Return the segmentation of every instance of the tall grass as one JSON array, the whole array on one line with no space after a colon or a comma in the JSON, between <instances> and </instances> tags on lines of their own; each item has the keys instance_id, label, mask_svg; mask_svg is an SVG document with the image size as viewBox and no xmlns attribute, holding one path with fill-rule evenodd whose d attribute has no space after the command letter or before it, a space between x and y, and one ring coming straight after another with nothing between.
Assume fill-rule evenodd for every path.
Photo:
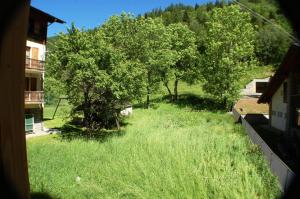
<instances>
[{"instance_id":1,"label":"tall grass","mask_svg":"<svg viewBox=\"0 0 300 199\"><path fill-rule=\"evenodd\" d=\"M276 198L280 192L277 180L272 175L262 155L256 147L250 143L249 139L244 133L240 125L234 123L231 115L220 112L193 111L189 108L180 108L175 105L161 103L157 109L134 109L134 115L130 118L122 136L112 137L104 142L100 142L96 140L88 141L82 139L64 140L59 135L36 138L28 141L29 166L31 191L47 193L53 197L64 198L252 198Z\"/></svg>"}]
</instances>

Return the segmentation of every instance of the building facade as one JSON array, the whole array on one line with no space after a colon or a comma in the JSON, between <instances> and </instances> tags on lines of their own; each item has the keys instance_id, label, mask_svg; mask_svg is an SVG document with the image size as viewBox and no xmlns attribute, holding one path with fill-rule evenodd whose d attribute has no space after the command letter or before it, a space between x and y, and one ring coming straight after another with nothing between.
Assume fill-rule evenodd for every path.
<instances>
[{"instance_id":1,"label":"building facade","mask_svg":"<svg viewBox=\"0 0 300 199\"><path fill-rule=\"evenodd\" d=\"M259 103L269 103L270 107L270 121L270 126L274 128L291 136L300 138L300 46L297 44L293 44L290 48L283 61L281 65L274 75L270 80L268 87L259 100Z\"/></svg>"},{"instance_id":2,"label":"building facade","mask_svg":"<svg viewBox=\"0 0 300 199\"><path fill-rule=\"evenodd\" d=\"M28 32L26 46L25 78L25 94L24 92L25 100L25 128L26 132L43 130L43 120L44 98L44 85L45 63L46 53L47 31L49 24L56 22L61 23L65 22L44 12L33 7L30 7L30 12L28 28Z\"/></svg>"}]
</instances>

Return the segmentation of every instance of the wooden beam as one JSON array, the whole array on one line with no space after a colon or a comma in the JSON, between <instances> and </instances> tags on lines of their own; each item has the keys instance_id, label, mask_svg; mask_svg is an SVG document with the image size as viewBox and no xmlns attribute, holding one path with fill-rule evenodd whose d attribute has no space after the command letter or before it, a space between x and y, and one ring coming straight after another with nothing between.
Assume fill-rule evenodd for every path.
<instances>
[{"instance_id":1,"label":"wooden beam","mask_svg":"<svg viewBox=\"0 0 300 199\"><path fill-rule=\"evenodd\" d=\"M26 148L26 143L24 125L24 92L25 70L25 51L30 2L26 0L21 2L7 0L0 6L10 15L5 15L5 24L1 27L0 42L0 89L1 93L0 104L0 173L1 177L0 198L29 198L29 185L27 159ZM7 2L10 6L6 7Z\"/></svg>"},{"instance_id":2,"label":"wooden beam","mask_svg":"<svg viewBox=\"0 0 300 199\"><path fill-rule=\"evenodd\" d=\"M60 106L61 98L59 98L59 100L54 113L52 117L52 121L53 120L57 111L59 104Z\"/></svg>"}]
</instances>

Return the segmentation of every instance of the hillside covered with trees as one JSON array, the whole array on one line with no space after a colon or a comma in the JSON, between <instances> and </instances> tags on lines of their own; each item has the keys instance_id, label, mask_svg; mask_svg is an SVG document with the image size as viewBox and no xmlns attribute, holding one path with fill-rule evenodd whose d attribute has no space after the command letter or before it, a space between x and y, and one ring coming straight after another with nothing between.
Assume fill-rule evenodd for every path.
<instances>
[{"instance_id":1,"label":"hillside covered with trees","mask_svg":"<svg viewBox=\"0 0 300 199\"><path fill-rule=\"evenodd\" d=\"M261 65L271 65L278 66L292 41L290 37L285 32L291 33L292 31L290 25L280 9L276 1L274 0L239 0L241 8L244 11L250 13L251 17L251 22L255 30L255 54ZM177 4L171 5L165 9L161 9L159 8L145 14L144 17L153 17L151 18L161 17L166 25L179 22L188 25L189 28L196 33L198 48L199 51L205 51L204 47L205 38L209 36L207 32L207 26L206 24L209 19L211 11L215 8L221 8L227 5L226 1L218 0L213 3L211 2L203 5L187 6L189 5ZM233 0L230 4L236 4Z\"/></svg>"},{"instance_id":2,"label":"hillside covered with trees","mask_svg":"<svg viewBox=\"0 0 300 199\"><path fill-rule=\"evenodd\" d=\"M240 90L243 86L241 82L249 71L267 65L277 67L292 41L284 31L275 27L272 23L278 24L291 33L290 27L275 3L268 0L251 1L241 1L243 6L228 4L218 1L204 5L186 6L181 4L171 5L164 10L156 9L142 16L135 16L124 13L120 15L113 16L102 25L92 30L80 30L73 24L66 34L61 34L50 41L45 85L46 97L49 103L60 95L67 95L73 108L72 116L83 114L83 125L90 130L115 126L119 127L120 111L126 104L145 101L145 107L150 107L151 99L163 86L168 92L169 98L172 102L178 100L178 87L181 81L190 84L201 84L205 92L225 109L229 109L238 98ZM265 20L246 9L250 9L269 19Z\"/></svg>"}]
</instances>

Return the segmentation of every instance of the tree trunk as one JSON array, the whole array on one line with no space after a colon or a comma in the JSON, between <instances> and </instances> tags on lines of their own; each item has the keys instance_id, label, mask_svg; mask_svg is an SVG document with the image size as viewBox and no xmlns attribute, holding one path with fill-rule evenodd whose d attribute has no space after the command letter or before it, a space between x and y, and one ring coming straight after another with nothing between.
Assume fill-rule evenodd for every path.
<instances>
[{"instance_id":1,"label":"tree trunk","mask_svg":"<svg viewBox=\"0 0 300 199\"><path fill-rule=\"evenodd\" d=\"M84 90L84 102L83 106L84 120L83 118L84 126L87 128L89 128L90 121L89 120L90 115L89 112L90 112L89 107L89 100L88 98L89 90L90 89L86 88Z\"/></svg>"},{"instance_id":2,"label":"tree trunk","mask_svg":"<svg viewBox=\"0 0 300 199\"><path fill-rule=\"evenodd\" d=\"M148 77L147 92L147 100L146 105L148 110L150 107L150 84L151 78L150 77L150 73L149 70L147 75Z\"/></svg>"},{"instance_id":3,"label":"tree trunk","mask_svg":"<svg viewBox=\"0 0 300 199\"><path fill-rule=\"evenodd\" d=\"M228 103L227 98L223 98L222 104L224 109L228 110L226 109L230 108L228 107Z\"/></svg>"},{"instance_id":4,"label":"tree trunk","mask_svg":"<svg viewBox=\"0 0 300 199\"><path fill-rule=\"evenodd\" d=\"M115 119L116 125L118 130L120 130L120 125L118 117L116 113L113 115L115 115Z\"/></svg>"},{"instance_id":5,"label":"tree trunk","mask_svg":"<svg viewBox=\"0 0 300 199\"><path fill-rule=\"evenodd\" d=\"M146 106L148 110L150 107L150 90L148 85L147 90L147 99Z\"/></svg>"},{"instance_id":6,"label":"tree trunk","mask_svg":"<svg viewBox=\"0 0 300 199\"><path fill-rule=\"evenodd\" d=\"M173 95L169 87L168 82L164 82L165 87L166 87L169 94L170 100L173 100Z\"/></svg>"},{"instance_id":7,"label":"tree trunk","mask_svg":"<svg viewBox=\"0 0 300 199\"><path fill-rule=\"evenodd\" d=\"M178 85L179 81L177 78L174 83L174 99L173 97L174 101L176 101L178 100Z\"/></svg>"}]
</instances>

